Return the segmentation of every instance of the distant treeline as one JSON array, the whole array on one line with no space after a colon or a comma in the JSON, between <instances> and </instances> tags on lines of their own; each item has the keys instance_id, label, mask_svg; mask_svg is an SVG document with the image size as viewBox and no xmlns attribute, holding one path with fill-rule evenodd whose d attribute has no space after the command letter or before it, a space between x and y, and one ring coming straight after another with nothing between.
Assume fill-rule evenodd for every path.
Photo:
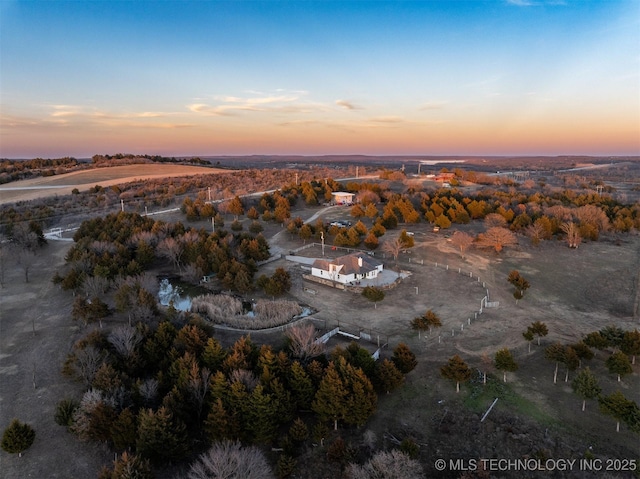
<instances>
[{"instance_id":1,"label":"distant treeline","mask_svg":"<svg viewBox=\"0 0 640 479\"><path fill-rule=\"evenodd\" d=\"M205 166L211 166L210 162L197 157L187 158L165 157L157 155L138 155L118 153L114 155L93 155L91 164L72 157L49 159L38 158L27 160L0 159L0 185L16 181L39 177L44 177L58 175L82 169L133 164L150 163L175 163Z\"/></svg>"},{"instance_id":2,"label":"distant treeline","mask_svg":"<svg viewBox=\"0 0 640 479\"><path fill-rule=\"evenodd\" d=\"M71 169L75 169L78 165L78 160L72 157L63 157L65 158L49 159L36 158L29 160L14 160L4 159L0 160L0 184L42 176L51 176L67 172Z\"/></svg>"},{"instance_id":3,"label":"distant treeline","mask_svg":"<svg viewBox=\"0 0 640 479\"><path fill-rule=\"evenodd\" d=\"M99 166L105 166L106 163L109 166L155 162L164 163L183 163L200 165L205 166L209 166L210 162L199 157L184 158L168 157L157 155L139 155L118 153L114 155L99 155L97 154L92 157L93 164Z\"/></svg>"}]
</instances>

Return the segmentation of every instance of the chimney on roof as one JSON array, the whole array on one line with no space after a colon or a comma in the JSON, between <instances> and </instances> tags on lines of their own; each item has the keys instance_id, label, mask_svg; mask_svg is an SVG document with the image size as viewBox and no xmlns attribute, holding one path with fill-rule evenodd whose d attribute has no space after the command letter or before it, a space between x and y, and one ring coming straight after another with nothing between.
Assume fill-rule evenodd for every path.
<instances>
[{"instance_id":1,"label":"chimney on roof","mask_svg":"<svg viewBox=\"0 0 640 479\"><path fill-rule=\"evenodd\" d=\"M358 266L361 267L363 266L363 260L361 256L359 256L358 259Z\"/></svg>"}]
</instances>

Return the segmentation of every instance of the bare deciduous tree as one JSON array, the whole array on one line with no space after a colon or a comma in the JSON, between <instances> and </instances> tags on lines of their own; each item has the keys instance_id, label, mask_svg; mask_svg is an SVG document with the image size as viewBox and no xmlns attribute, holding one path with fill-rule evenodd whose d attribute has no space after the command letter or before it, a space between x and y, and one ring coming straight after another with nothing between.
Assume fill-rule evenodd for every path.
<instances>
[{"instance_id":1,"label":"bare deciduous tree","mask_svg":"<svg viewBox=\"0 0 640 479\"><path fill-rule=\"evenodd\" d=\"M382 246L382 251L389 254L393 256L395 262L397 267L398 256L403 248L403 244L399 237L394 239L384 242Z\"/></svg>"},{"instance_id":2,"label":"bare deciduous tree","mask_svg":"<svg viewBox=\"0 0 640 479\"><path fill-rule=\"evenodd\" d=\"M142 339L142 337L136 328L128 325L122 325L117 327L109 334L108 339L109 343L112 345L118 354L125 358L129 358L134 352L136 347Z\"/></svg>"},{"instance_id":3,"label":"bare deciduous tree","mask_svg":"<svg viewBox=\"0 0 640 479\"><path fill-rule=\"evenodd\" d=\"M75 367L78 374L85 382L88 385L90 385L103 360L101 352L95 347L90 345L75 352Z\"/></svg>"},{"instance_id":4,"label":"bare deciduous tree","mask_svg":"<svg viewBox=\"0 0 640 479\"><path fill-rule=\"evenodd\" d=\"M181 244L172 237L167 237L160 242L157 247L157 251L159 255L166 258L171 261L176 269L180 270L181 263L180 258L182 254L183 248Z\"/></svg>"},{"instance_id":5,"label":"bare deciduous tree","mask_svg":"<svg viewBox=\"0 0 640 479\"><path fill-rule=\"evenodd\" d=\"M544 226L539 222L535 222L528 226L525 231L526 235L532 240L533 245L537 245L545 238L546 232Z\"/></svg>"},{"instance_id":6,"label":"bare deciduous tree","mask_svg":"<svg viewBox=\"0 0 640 479\"><path fill-rule=\"evenodd\" d=\"M153 378L149 378L139 384L138 391L146 406L150 406L156 401L158 393L159 387L159 381Z\"/></svg>"},{"instance_id":7,"label":"bare deciduous tree","mask_svg":"<svg viewBox=\"0 0 640 479\"><path fill-rule=\"evenodd\" d=\"M102 276L87 276L84 281L82 285L82 290L86 295L87 297L96 298L100 298L109 290L110 283L109 279Z\"/></svg>"},{"instance_id":8,"label":"bare deciduous tree","mask_svg":"<svg viewBox=\"0 0 640 479\"><path fill-rule=\"evenodd\" d=\"M497 213L490 213L485 216L484 221L485 227L488 229L495 227L500 227L504 228L507 224L507 220L501 215Z\"/></svg>"},{"instance_id":9,"label":"bare deciduous tree","mask_svg":"<svg viewBox=\"0 0 640 479\"><path fill-rule=\"evenodd\" d=\"M243 383L249 392L253 391L260 381L258 377L251 371L246 369L235 369L229 374L229 379L230 383L237 382Z\"/></svg>"},{"instance_id":10,"label":"bare deciduous tree","mask_svg":"<svg viewBox=\"0 0 640 479\"><path fill-rule=\"evenodd\" d=\"M35 262L36 257L35 250L29 248L16 246L15 245L13 253L17 263L23 270L24 274L25 283L29 283L29 273Z\"/></svg>"},{"instance_id":11,"label":"bare deciduous tree","mask_svg":"<svg viewBox=\"0 0 640 479\"><path fill-rule=\"evenodd\" d=\"M286 335L289 340L289 346L293 357L299 359L301 363L305 364L315 357L319 356L325 352L325 344L320 342L316 342L316 332L315 327L311 324L305 325L297 325L292 327L287 330Z\"/></svg>"},{"instance_id":12,"label":"bare deciduous tree","mask_svg":"<svg viewBox=\"0 0 640 479\"><path fill-rule=\"evenodd\" d=\"M589 204L578 207L575 211L575 216L580 223L590 224L596 227L599 232L608 231L610 224L609 219L604 211L600 208L592 204Z\"/></svg>"},{"instance_id":13,"label":"bare deciduous tree","mask_svg":"<svg viewBox=\"0 0 640 479\"><path fill-rule=\"evenodd\" d=\"M515 234L506 228L500 227L492 227L485 232L478 235L477 244L481 247L489 247L494 248L496 252L500 252L505 247L510 246L514 246L518 244Z\"/></svg>"},{"instance_id":14,"label":"bare deciduous tree","mask_svg":"<svg viewBox=\"0 0 640 479\"><path fill-rule=\"evenodd\" d=\"M375 454L368 462L361 466L357 464L351 463L346 468L346 476L350 479L392 479L401 477L404 479L418 479L424 477L424 471L422 465L416 460L411 458L402 452L396 449L389 451L381 451Z\"/></svg>"},{"instance_id":15,"label":"bare deciduous tree","mask_svg":"<svg viewBox=\"0 0 640 479\"><path fill-rule=\"evenodd\" d=\"M570 248L578 248L578 247L582 240L578 227L575 223L571 222L566 222L561 225L562 230L566 235L566 240Z\"/></svg>"},{"instance_id":16,"label":"bare deciduous tree","mask_svg":"<svg viewBox=\"0 0 640 479\"><path fill-rule=\"evenodd\" d=\"M270 467L263 453L258 447L252 446L243 447L240 442L225 441L216 444L203 454L197 460L191 467L187 475L187 479L233 479L237 478L250 479L270 479L274 477Z\"/></svg>"},{"instance_id":17,"label":"bare deciduous tree","mask_svg":"<svg viewBox=\"0 0 640 479\"><path fill-rule=\"evenodd\" d=\"M211 373L209 369L205 367L201 368L194 362L189 372L188 389L190 395L197 409L198 418L200 418L203 409L205 398L209 389L209 382L211 377Z\"/></svg>"},{"instance_id":18,"label":"bare deciduous tree","mask_svg":"<svg viewBox=\"0 0 640 479\"><path fill-rule=\"evenodd\" d=\"M464 232L460 231L456 231L451 238L452 244L460 250L461 257L464 258L466 250L471 246L474 240L472 236Z\"/></svg>"}]
</instances>

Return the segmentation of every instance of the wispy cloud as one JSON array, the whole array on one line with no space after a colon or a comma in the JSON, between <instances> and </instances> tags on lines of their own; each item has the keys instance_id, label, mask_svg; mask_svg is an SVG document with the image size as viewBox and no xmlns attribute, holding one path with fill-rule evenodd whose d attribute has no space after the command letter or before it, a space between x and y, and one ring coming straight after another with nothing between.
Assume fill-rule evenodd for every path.
<instances>
[{"instance_id":1,"label":"wispy cloud","mask_svg":"<svg viewBox=\"0 0 640 479\"><path fill-rule=\"evenodd\" d=\"M257 95L258 92L252 92L257 94L249 97L225 96L217 96L213 97L211 102L200 102L187 105L188 110L194 113L216 116L230 116L238 114L240 112L264 112L287 113L304 113L318 111L325 111L329 108L320 103L312 102L303 98L308 93L304 91L285 92L284 90L277 90L277 92L282 94L271 95L265 94Z\"/></svg>"},{"instance_id":2,"label":"wispy cloud","mask_svg":"<svg viewBox=\"0 0 640 479\"><path fill-rule=\"evenodd\" d=\"M348 100L344 100L340 99L341 100L336 100L335 104L348 110L359 110L364 109L360 106L355 104Z\"/></svg>"},{"instance_id":3,"label":"wispy cloud","mask_svg":"<svg viewBox=\"0 0 640 479\"><path fill-rule=\"evenodd\" d=\"M506 4L522 7L539 6L543 5L556 6L566 6L566 0L506 0Z\"/></svg>"},{"instance_id":4,"label":"wispy cloud","mask_svg":"<svg viewBox=\"0 0 640 479\"><path fill-rule=\"evenodd\" d=\"M384 117L379 117L371 118L369 121L376 123L389 123L393 124L397 123L401 123L405 121L403 118L396 116L382 116Z\"/></svg>"},{"instance_id":5,"label":"wispy cloud","mask_svg":"<svg viewBox=\"0 0 640 479\"><path fill-rule=\"evenodd\" d=\"M438 110L442 109L446 106L447 102L428 102L419 107L420 112L421 111L434 110Z\"/></svg>"},{"instance_id":6,"label":"wispy cloud","mask_svg":"<svg viewBox=\"0 0 640 479\"><path fill-rule=\"evenodd\" d=\"M507 3L511 5L520 6L531 6L537 3L529 0L506 0Z\"/></svg>"},{"instance_id":7,"label":"wispy cloud","mask_svg":"<svg viewBox=\"0 0 640 479\"><path fill-rule=\"evenodd\" d=\"M117 112L102 110L92 107L79 105L51 104L44 105L45 111L43 116L37 117L3 116L0 122L3 128L67 128L71 127L81 129L105 127L144 128L184 128L194 126L188 123L177 123L169 120L179 113L146 111L140 112Z\"/></svg>"}]
</instances>

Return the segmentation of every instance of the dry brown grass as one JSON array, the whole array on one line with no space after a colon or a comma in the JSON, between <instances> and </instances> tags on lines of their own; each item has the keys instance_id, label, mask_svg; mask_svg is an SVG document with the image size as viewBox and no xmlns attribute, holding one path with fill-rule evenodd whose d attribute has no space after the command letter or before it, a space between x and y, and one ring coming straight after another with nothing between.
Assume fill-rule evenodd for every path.
<instances>
[{"instance_id":1,"label":"dry brown grass","mask_svg":"<svg viewBox=\"0 0 640 479\"><path fill-rule=\"evenodd\" d=\"M159 178L228 173L232 171L215 168L208 168L195 166L162 164L137 164L104 168L98 168L73 172L49 177L41 177L14 182L0 186L0 204L29 200L58 195L70 194L75 187L79 190L87 189L96 185L104 187L140 180Z\"/></svg>"},{"instance_id":2,"label":"dry brown grass","mask_svg":"<svg viewBox=\"0 0 640 479\"><path fill-rule=\"evenodd\" d=\"M281 300L282 301L258 300L254 308L254 316L243 315L242 304L237 298L224 294L218 295L206 295L197 297L192 300L192 311L204 314L213 322L217 324L223 324L234 328L252 330L267 329L285 324L303 311L297 302Z\"/></svg>"}]
</instances>

